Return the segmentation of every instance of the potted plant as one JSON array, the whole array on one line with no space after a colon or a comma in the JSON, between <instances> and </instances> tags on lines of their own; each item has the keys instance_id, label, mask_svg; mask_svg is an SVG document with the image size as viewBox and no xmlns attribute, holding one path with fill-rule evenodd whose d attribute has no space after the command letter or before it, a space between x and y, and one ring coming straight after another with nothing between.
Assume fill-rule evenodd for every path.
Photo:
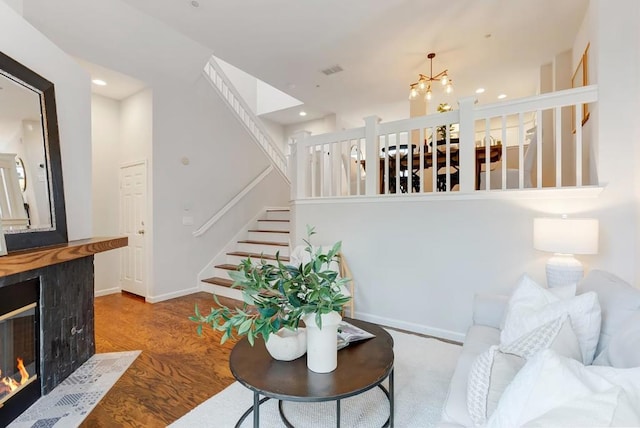
<instances>
[{"instance_id":1,"label":"potted plant","mask_svg":"<svg viewBox=\"0 0 640 428\"><path fill-rule=\"evenodd\" d=\"M233 286L242 290L243 300L242 307L230 308L221 304L214 294L218 307L212 309L208 315L202 315L196 306L195 315L189 319L198 323L197 331L200 335L204 325L209 325L215 330L223 332L221 343L233 337L246 335L249 342L253 346L256 337L261 336L268 345L272 335L298 330L302 317L308 328L321 329L330 319L335 321L335 313L341 313L343 306L352 298L344 293L348 278L340 278L338 270L332 269L332 264L339 262L339 253L342 242L338 242L326 252L320 247L314 247L311 243L311 236L316 233L312 227L307 226L306 253L306 260L296 265L284 264L280 259L279 252L276 256L276 264L269 264L262 260L256 264L249 258L242 261L235 272L229 273L234 282ZM306 332L313 336L315 330ZM323 334L327 335L328 328ZM334 334L334 348L336 347Z\"/></svg>"}]
</instances>

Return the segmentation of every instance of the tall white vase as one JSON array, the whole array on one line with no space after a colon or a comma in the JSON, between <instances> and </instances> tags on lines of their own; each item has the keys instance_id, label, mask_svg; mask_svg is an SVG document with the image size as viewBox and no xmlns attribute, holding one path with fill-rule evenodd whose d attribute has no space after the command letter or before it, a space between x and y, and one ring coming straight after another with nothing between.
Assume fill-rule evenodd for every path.
<instances>
[{"instance_id":1,"label":"tall white vase","mask_svg":"<svg viewBox=\"0 0 640 428\"><path fill-rule=\"evenodd\" d=\"M336 369L337 365L337 329L342 318L339 313L334 311L330 313L321 315L322 321L322 328L319 328L315 321L316 313L306 315L302 318L306 325L307 329L307 367L312 371L318 373L327 373Z\"/></svg>"}]
</instances>

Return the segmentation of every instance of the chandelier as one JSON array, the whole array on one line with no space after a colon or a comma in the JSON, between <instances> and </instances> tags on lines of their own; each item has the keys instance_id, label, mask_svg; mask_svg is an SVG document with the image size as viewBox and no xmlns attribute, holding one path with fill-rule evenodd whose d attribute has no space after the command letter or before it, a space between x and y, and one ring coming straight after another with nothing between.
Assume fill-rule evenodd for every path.
<instances>
[{"instance_id":1,"label":"chandelier","mask_svg":"<svg viewBox=\"0 0 640 428\"><path fill-rule=\"evenodd\" d=\"M453 91L452 82L448 75L448 70L445 70L433 76L433 58L437 55L434 53L430 53L426 56L430 61L430 75L428 76L421 74L420 73L418 81L410 85L410 92L409 99L415 99L420 94L424 94L425 100L431 100L432 96L431 83L438 80L445 88L445 92L449 94Z\"/></svg>"}]
</instances>

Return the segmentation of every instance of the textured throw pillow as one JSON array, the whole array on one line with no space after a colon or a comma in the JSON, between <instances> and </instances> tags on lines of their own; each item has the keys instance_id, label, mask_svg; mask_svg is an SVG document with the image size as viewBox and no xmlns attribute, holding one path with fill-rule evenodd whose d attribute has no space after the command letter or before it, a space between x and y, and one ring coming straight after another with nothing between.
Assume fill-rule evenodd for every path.
<instances>
[{"instance_id":1,"label":"textured throw pillow","mask_svg":"<svg viewBox=\"0 0 640 428\"><path fill-rule=\"evenodd\" d=\"M597 295L592 292L562 300L549 290L542 287L526 276L514 292L509 301L504 328L501 332L501 345L507 345L518 338L542 325L563 315L568 314L571 324L580 344L583 363L590 364L593 360L598 341L600 329L600 308Z\"/></svg>"},{"instance_id":2,"label":"textured throw pillow","mask_svg":"<svg viewBox=\"0 0 640 428\"><path fill-rule=\"evenodd\" d=\"M628 369L618 369L609 367L585 366L578 361L560 356L552 350L544 350L533 356L518 373L503 393L496 409L487 422L488 427L542 426L638 426L640 422L637 405L640 401L640 368Z\"/></svg>"},{"instance_id":3,"label":"textured throw pillow","mask_svg":"<svg viewBox=\"0 0 640 428\"><path fill-rule=\"evenodd\" d=\"M592 364L596 365L609 366L619 368L627 368L640 367L640 311L636 311L622 323L608 341L608 345L597 357Z\"/></svg>"},{"instance_id":4,"label":"textured throw pillow","mask_svg":"<svg viewBox=\"0 0 640 428\"><path fill-rule=\"evenodd\" d=\"M475 426L483 426L495 408L502 393L524 364L526 360L522 357L501 352L497 346L491 346L488 350L482 353L474 360L469 373L467 393L467 406L470 417Z\"/></svg>"},{"instance_id":5,"label":"textured throw pillow","mask_svg":"<svg viewBox=\"0 0 640 428\"><path fill-rule=\"evenodd\" d=\"M484 425L495 409L503 392L524 364L526 360L542 350L550 348L567 357L581 360L581 352L578 341L572 329L568 316L564 315L543 325L519 338L507 346L493 346L488 350L478 356L472 365L469 373L467 395L467 404L470 417L475 426L480 426Z\"/></svg>"}]
</instances>

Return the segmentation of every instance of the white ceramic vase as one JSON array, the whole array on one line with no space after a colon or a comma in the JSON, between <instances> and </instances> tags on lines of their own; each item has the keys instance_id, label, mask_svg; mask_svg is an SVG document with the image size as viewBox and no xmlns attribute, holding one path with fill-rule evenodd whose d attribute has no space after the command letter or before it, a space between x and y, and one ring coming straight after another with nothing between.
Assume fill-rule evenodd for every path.
<instances>
[{"instance_id":1,"label":"white ceramic vase","mask_svg":"<svg viewBox=\"0 0 640 428\"><path fill-rule=\"evenodd\" d=\"M322 321L322 328L319 328L315 321L316 313L308 314L302 317L307 329L307 367L312 371L318 373L327 373L336 369L337 365L337 330L342 318L339 313L334 311L330 313L321 315Z\"/></svg>"},{"instance_id":2,"label":"white ceramic vase","mask_svg":"<svg viewBox=\"0 0 640 428\"><path fill-rule=\"evenodd\" d=\"M265 343L266 348L269 353L274 359L284 361L292 361L302 356L306 351L307 342L306 329L304 328L300 328L293 330L282 328L277 333L273 333L269 335L268 339Z\"/></svg>"}]
</instances>

